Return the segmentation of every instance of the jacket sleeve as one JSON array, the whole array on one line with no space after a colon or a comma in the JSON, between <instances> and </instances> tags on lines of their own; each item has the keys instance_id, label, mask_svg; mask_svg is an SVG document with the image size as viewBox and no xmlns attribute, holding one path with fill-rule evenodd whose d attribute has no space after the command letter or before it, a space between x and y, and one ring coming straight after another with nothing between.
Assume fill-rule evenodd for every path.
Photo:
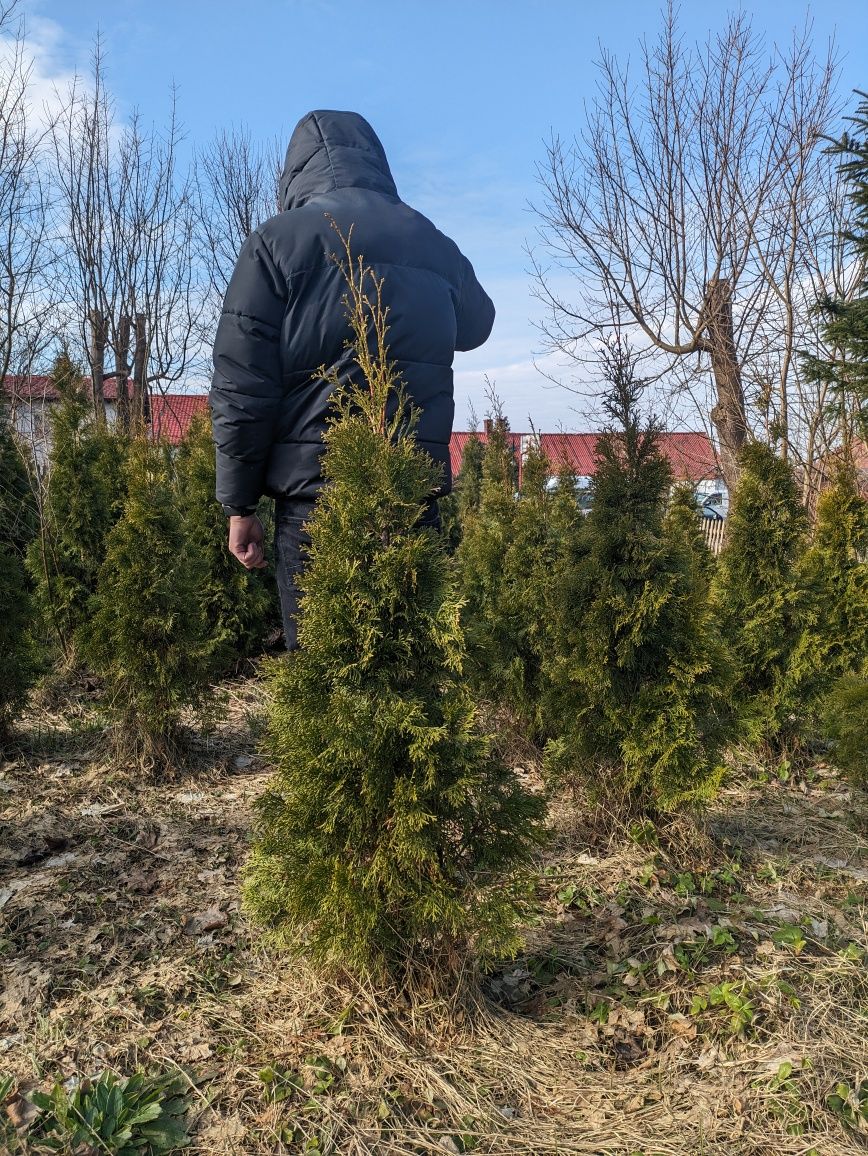
<instances>
[{"instance_id":1,"label":"jacket sleeve","mask_svg":"<svg viewBox=\"0 0 868 1156\"><path fill-rule=\"evenodd\" d=\"M243 245L225 297L213 350L214 372L209 396L216 449L217 499L225 505L237 507L255 506L264 491L267 463L282 398L281 329L287 306L287 284L261 235L255 230Z\"/></svg>"},{"instance_id":2,"label":"jacket sleeve","mask_svg":"<svg viewBox=\"0 0 868 1156\"><path fill-rule=\"evenodd\" d=\"M460 351L471 350L483 344L488 338L492 330L495 314L494 304L482 287L477 279L470 261L462 255L462 280L457 312L457 326L456 349Z\"/></svg>"}]
</instances>

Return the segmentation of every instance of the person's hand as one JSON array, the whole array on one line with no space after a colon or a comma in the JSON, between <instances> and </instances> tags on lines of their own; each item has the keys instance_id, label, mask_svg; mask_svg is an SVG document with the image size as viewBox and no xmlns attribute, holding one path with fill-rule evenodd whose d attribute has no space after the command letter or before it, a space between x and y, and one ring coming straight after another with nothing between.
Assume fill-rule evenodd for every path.
<instances>
[{"instance_id":1,"label":"person's hand","mask_svg":"<svg viewBox=\"0 0 868 1156\"><path fill-rule=\"evenodd\" d=\"M229 551L246 569L264 568L267 564L265 559L263 546L264 534L262 524L256 514L245 516L230 516L229 521Z\"/></svg>"}]
</instances>

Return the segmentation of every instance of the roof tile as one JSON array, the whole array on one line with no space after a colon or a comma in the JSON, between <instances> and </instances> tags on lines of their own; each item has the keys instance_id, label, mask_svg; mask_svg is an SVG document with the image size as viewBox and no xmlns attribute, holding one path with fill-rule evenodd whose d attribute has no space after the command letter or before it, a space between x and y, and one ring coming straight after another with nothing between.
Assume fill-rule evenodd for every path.
<instances>
[{"instance_id":1,"label":"roof tile","mask_svg":"<svg viewBox=\"0 0 868 1156\"><path fill-rule=\"evenodd\" d=\"M661 449L669 461L675 478L696 481L719 476L719 469L713 444L706 433L692 431L661 434ZM539 437L541 448L548 459L554 474L565 467L581 476L592 477L596 471L596 445L599 435L595 433L541 433ZM474 436L485 444L486 438L484 431L476 433L457 431L452 434L450 442L450 455L453 477L458 477L465 445ZM534 435L511 433L512 445L518 455L525 439Z\"/></svg>"}]
</instances>

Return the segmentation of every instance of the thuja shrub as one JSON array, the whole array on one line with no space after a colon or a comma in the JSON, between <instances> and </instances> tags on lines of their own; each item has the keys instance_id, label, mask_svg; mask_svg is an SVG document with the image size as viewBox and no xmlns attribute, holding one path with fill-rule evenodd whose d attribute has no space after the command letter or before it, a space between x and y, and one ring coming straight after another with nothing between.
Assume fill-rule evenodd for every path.
<instances>
[{"instance_id":1,"label":"thuja shrub","mask_svg":"<svg viewBox=\"0 0 868 1156\"><path fill-rule=\"evenodd\" d=\"M653 813L712 796L721 776L721 751L731 732L730 669L708 605L708 579L696 514L679 495L668 517L664 514L671 480L669 466L660 451L656 423L641 424L639 409L642 383L634 379L629 351L618 345L608 352L606 371L610 386L603 403L613 423L598 441L592 508L583 528L582 547L573 566L562 572L553 605L555 619L548 663L547 716L560 724L560 737L546 745L546 766L551 777L582 782L594 796L610 804Z\"/></svg>"},{"instance_id":2,"label":"thuja shrub","mask_svg":"<svg viewBox=\"0 0 868 1156\"><path fill-rule=\"evenodd\" d=\"M300 651L275 664L272 675L267 746L278 773L259 805L253 852L246 874L245 900L252 917L286 945L301 944L319 962L377 972L439 947L472 944L481 956L511 951L517 946L516 870L539 840L543 806L492 753L490 741L478 731L475 705L462 678L464 646L446 549L435 531L418 522L439 481L439 472L413 439L415 420L386 351L386 315L380 299L381 283L347 251L348 308L365 386L344 388L335 378L335 413L325 436L324 488L308 526L311 542L309 567L301 580Z\"/></svg>"},{"instance_id":3,"label":"thuja shrub","mask_svg":"<svg viewBox=\"0 0 868 1156\"><path fill-rule=\"evenodd\" d=\"M0 747L8 739L11 724L18 710L25 702L28 690L36 675L35 652L31 636L32 619L32 606L23 565L19 556L4 543L0 543L0 605L2 609L0 616L0 700Z\"/></svg>"},{"instance_id":4,"label":"thuja shrub","mask_svg":"<svg viewBox=\"0 0 868 1156\"><path fill-rule=\"evenodd\" d=\"M54 374L61 387L61 401L55 406L51 421L52 440L44 492L41 528L28 549L28 567L35 586L35 600L40 616L70 665L76 661L76 633L89 616L89 602L95 591L97 575L105 556L107 535L119 517L124 501L124 463L127 447L126 438L94 420L78 379L64 363Z\"/></svg>"},{"instance_id":5,"label":"thuja shrub","mask_svg":"<svg viewBox=\"0 0 868 1156\"><path fill-rule=\"evenodd\" d=\"M463 450L460 469L455 489L458 500L458 511L460 522L464 522L469 512L478 509L481 493L483 470L484 447L474 423L471 429L471 434Z\"/></svg>"},{"instance_id":6,"label":"thuja shrub","mask_svg":"<svg viewBox=\"0 0 868 1156\"><path fill-rule=\"evenodd\" d=\"M519 730L530 740L540 743L552 734L542 706L546 681L543 667L551 646L552 594L562 567L571 564L571 554L581 522L572 478L564 477L556 490L549 490L550 465L536 440L531 441L524 455L519 493L516 501L511 474L511 448L496 424L483 458L483 483L478 508L467 515L465 536L458 554L461 589L466 602L464 615L467 625L470 675L480 695L508 709Z\"/></svg>"},{"instance_id":7,"label":"thuja shrub","mask_svg":"<svg viewBox=\"0 0 868 1156\"><path fill-rule=\"evenodd\" d=\"M38 530L38 509L32 482L33 474L32 463L27 446L18 438L0 403L0 541L22 561L26 556L27 550Z\"/></svg>"},{"instance_id":8,"label":"thuja shrub","mask_svg":"<svg viewBox=\"0 0 868 1156\"><path fill-rule=\"evenodd\" d=\"M438 504L441 523L441 533L450 549L455 550L460 543L468 513L478 508L481 489L482 475L483 444L474 430L464 447L458 477L454 480L452 492L439 500Z\"/></svg>"},{"instance_id":9,"label":"thuja shrub","mask_svg":"<svg viewBox=\"0 0 868 1156\"><path fill-rule=\"evenodd\" d=\"M495 702L501 700L504 674L515 663L520 663L516 625L506 604L508 580L504 568L504 560L513 538L516 509L513 453L507 420L497 412L491 421L482 457L478 500L466 508L462 526L462 540L456 555L457 574L463 602L462 620L467 640L467 673L478 694Z\"/></svg>"},{"instance_id":10,"label":"thuja shrub","mask_svg":"<svg viewBox=\"0 0 868 1156\"><path fill-rule=\"evenodd\" d=\"M0 608L0 736L0 745L8 739L12 721L26 699L27 692L36 677L36 650L32 640L33 606L24 563L27 548L36 531L36 504L25 460L25 453L0 405Z\"/></svg>"},{"instance_id":11,"label":"thuja shrub","mask_svg":"<svg viewBox=\"0 0 868 1156\"><path fill-rule=\"evenodd\" d=\"M96 592L89 604L89 619L76 635L86 660L104 683L104 706L110 717L112 745L118 758L159 773L169 770L182 753L179 724L182 709L201 703L211 677L206 621L198 588L196 566L186 542L181 514L176 503L169 451L142 438L132 442L125 469L125 499L121 517L107 534L105 558L99 571Z\"/></svg>"},{"instance_id":12,"label":"thuja shrub","mask_svg":"<svg viewBox=\"0 0 868 1156\"><path fill-rule=\"evenodd\" d=\"M671 492L663 525L663 540L673 581L670 602L667 613L674 634L669 647L671 666L658 728L658 758L672 763L665 776L675 789L675 798L708 797L715 792L723 772L723 755L727 746L742 734L742 720L733 697L737 667L721 629L711 593L714 561L705 540L699 508L691 485L682 483ZM634 734L641 742L641 724ZM683 782L683 795L677 784Z\"/></svg>"},{"instance_id":13,"label":"thuja shrub","mask_svg":"<svg viewBox=\"0 0 868 1156\"><path fill-rule=\"evenodd\" d=\"M837 679L860 670L868 658L868 504L859 492L855 470L843 466L819 499L812 543L800 561L799 575L804 595L804 615L801 637L794 653L792 678L804 711L811 718L818 702Z\"/></svg>"},{"instance_id":14,"label":"thuja shrub","mask_svg":"<svg viewBox=\"0 0 868 1156\"><path fill-rule=\"evenodd\" d=\"M204 413L193 420L178 450L176 461L177 500L181 510L186 541L196 575L196 596L205 614L208 646L216 669L224 672L236 667L239 661L261 650L271 608L270 591L260 572L246 571L228 551L227 519L216 499L216 463L209 417Z\"/></svg>"},{"instance_id":15,"label":"thuja shrub","mask_svg":"<svg viewBox=\"0 0 868 1156\"><path fill-rule=\"evenodd\" d=\"M513 653L510 664L503 670L503 699L511 709L530 739L540 741L545 737L541 706L543 683L543 664L550 642L548 623L547 600L555 557L560 546L552 532L551 519L555 501L547 486L551 466L535 438L529 445L524 456L518 500L514 512L511 538L504 559L503 613L513 627Z\"/></svg>"},{"instance_id":16,"label":"thuja shrub","mask_svg":"<svg viewBox=\"0 0 868 1156\"><path fill-rule=\"evenodd\" d=\"M799 708L799 676L795 661L805 623L806 604L799 563L806 542L807 520L790 466L765 445L757 443L745 447L740 456L740 473L729 511L726 541L716 569L714 596L723 630L738 667L737 696L754 740L774 740L793 727Z\"/></svg>"},{"instance_id":17,"label":"thuja shrub","mask_svg":"<svg viewBox=\"0 0 868 1156\"><path fill-rule=\"evenodd\" d=\"M854 787L868 792L868 744L865 739L868 734L868 668L861 675L855 674L844 676L832 685L820 705L820 731L831 743L831 760L847 773Z\"/></svg>"}]
</instances>

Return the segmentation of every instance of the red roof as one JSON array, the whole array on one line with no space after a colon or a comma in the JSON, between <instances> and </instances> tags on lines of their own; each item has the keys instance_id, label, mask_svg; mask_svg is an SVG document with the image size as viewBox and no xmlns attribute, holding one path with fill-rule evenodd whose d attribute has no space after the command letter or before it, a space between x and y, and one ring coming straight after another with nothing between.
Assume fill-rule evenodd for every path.
<instances>
[{"instance_id":1,"label":"red roof","mask_svg":"<svg viewBox=\"0 0 868 1156\"><path fill-rule=\"evenodd\" d=\"M661 448L669 460L675 477L695 481L719 476L713 444L705 433L691 432L664 433L661 438ZM176 444L182 439L195 415L208 409L208 395L156 394L151 399L151 425L154 436ZM595 472L595 450L598 434L594 433L540 434L541 446L555 473L565 465L579 475L592 477ZM450 438L450 454L453 477L458 477L465 445L475 435L484 443L487 435L455 430ZM532 435L510 432L509 439L520 462L522 449Z\"/></svg>"},{"instance_id":2,"label":"red roof","mask_svg":"<svg viewBox=\"0 0 868 1156\"><path fill-rule=\"evenodd\" d=\"M670 462L674 476L678 479L688 479L694 482L719 476L719 469L713 443L704 432L672 432L663 434L660 441L661 449ZM595 433L543 433L539 435L541 447L555 473L565 466L580 476L592 477L596 471L596 445L599 435ZM484 443L486 439L485 433L453 432L450 442L450 454L453 478L458 475L465 446L470 438L476 436ZM521 457L521 449L533 435L516 433L511 433L510 437L517 456Z\"/></svg>"},{"instance_id":3,"label":"red roof","mask_svg":"<svg viewBox=\"0 0 868 1156\"><path fill-rule=\"evenodd\" d=\"M175 446L182 440L195 416L208 410L208 396L203 394L158 394L153 394L150 400L151 432L155 438L167 441Z\"/></svg>"},{"instance_id":4,"label":"red roof","mask_svg":"<svg viewBox=\"0 0 868 1156\"><path fill-rule=\"evenodd\" d=\"M44 375L8 375L3 379L2 386L3 390L12 397L13 401L33 402L38 401L47 401L51 402L59 400L59 394L50 376ZM117 401L117 387L115 377L111 375L104 378L104 396L107 401ZM90 387L91 379L87 377L82 379L85 386Z\"/></svg>"},{"instance_id":5,"label":"red roof","mask_svg":"<svg viewBox=\"0 0 868 1156\"><path fill-rule=\"evenodd\" d=\"M457 478L461 465L464 450L468 442L475 437L484 444L486 440L486 434L482 430L476 433L455 431L451 434L450 443L450 452L451 470L453 478ZM520 455L522 435L510 432L509 436L515 455Z\"/></svg>"},{"instance_id":6,"label":"red roof","mask_svg":"<svg viewBox=\"0 0 868 1156\"><path fill-rule=\"evenodd\" d=\"M661 434L660 449L669 462L675 478L696 481L717 476L719 472L713 444L706 434L697 432L673 432ZM596 445L599 434L594 433L577 433L573 434L544 434L540 436L541 448L556 470L566 466L579 475L592 477L596 470Z\"/></svg>"}]
</instances>

